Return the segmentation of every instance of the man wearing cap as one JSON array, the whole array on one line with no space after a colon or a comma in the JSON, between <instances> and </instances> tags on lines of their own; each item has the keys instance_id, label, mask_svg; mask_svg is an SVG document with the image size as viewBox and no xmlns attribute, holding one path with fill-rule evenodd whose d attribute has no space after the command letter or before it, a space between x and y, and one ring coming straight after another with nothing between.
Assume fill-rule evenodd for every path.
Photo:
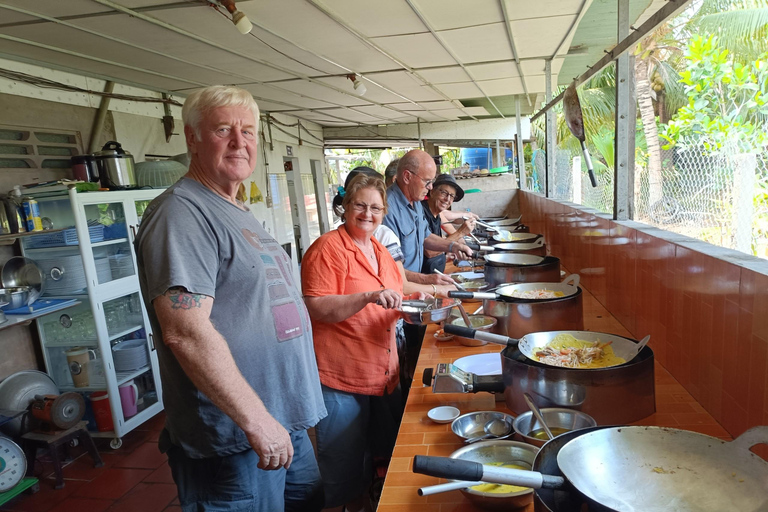
<instances>
[{"instance_id":1,"label":"man wearing cap","mask_svg":"<svg viewBox=\"0 0 768 512\"><path fill-rule=\"evenodd\" d=\"M476 215L469 212L453 212L449 210L454 201L459 202L463 197L465 193L452 176L445 174L441 174L436 179L426 199L421 201L425 219L432 234L443 237L443 231L449 234L445 239L452 242L461 241L474 230ZM425 274L432 274L436 270L444 273L446 262L446 253L437 251L425 250L421 271ZM445 223L462 219L466 219L457 230L451 224L445 224L446 229L442 228Z\"/></svg>"}]
</instances>

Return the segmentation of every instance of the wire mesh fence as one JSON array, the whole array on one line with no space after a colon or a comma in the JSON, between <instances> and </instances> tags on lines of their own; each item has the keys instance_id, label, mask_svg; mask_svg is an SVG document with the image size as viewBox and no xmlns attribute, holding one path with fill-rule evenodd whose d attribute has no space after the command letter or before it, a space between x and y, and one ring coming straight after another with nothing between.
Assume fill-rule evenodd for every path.
<instances>
[{"instance_id":1,"label":"wire mesh fence","mask_svg":"<svg viewBox=\"0 0 768 512\"><path fill-rule=\"evenodd\" d=\"M731 143L715 154L702 148L676 148L661 151L661 171L651 172L645 162L637 162L635 174L634 220L717 245L768 259L768 150L746 152ZM603 166L596 166L597 187L591 187L578 149L557 148L555 158L553 185L553 198L573 202L610 214L613 210L613 170ZM529 180L529 189L544 193L545 157L544 150L535 150Z\"/></svg>"},{"instance_id":2,"label":"wire mesh fence","mask_svg":"<svg viewBox=\"0 0 768 512\"><path fill-rule=\"evenodd\" d=\"M656 173L645 167L638 167L636 179L635 220L717 245L764 257L768 246L768 205L765 200L768 189L768 155L765 151L745 153L732 143L716 153L709 153L703 148L678 148L662 151L662 164L660 172Z\"/></svg>"}]
</instances>

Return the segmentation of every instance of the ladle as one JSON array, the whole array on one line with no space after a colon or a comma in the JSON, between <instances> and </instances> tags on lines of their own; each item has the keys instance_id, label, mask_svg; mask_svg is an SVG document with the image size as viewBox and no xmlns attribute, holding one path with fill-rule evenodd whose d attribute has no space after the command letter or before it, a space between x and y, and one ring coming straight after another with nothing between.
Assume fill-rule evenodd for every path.
<instances>
[{"instance_id":1,"label":"ladle","mask_svg":"<svg viewBox=\"0 0 768 512\"><path fill-rule=\"evenodd\" d=\"M466 312L461 303L462 302L458 302L458 308L465 323L465 324L471 328L472 326L471 320L469 316Z\"/></svg>"},{"instance_id":2,"label":"ladle","mask_svg":"<svg viewBox=\"0 0 768 512\"><path fill-rule=\"evenodd\" d=\"M450 278L450 276L448 276L439 270L437 269L433 269L434 273ZM459 283L454 281L454 285L460 290L465 291L465 288Z\"/></svg>"},{"instance_id":3,"label":"ladle","mask_svg":"<svg viewBox=\"0 0 768 512\"><path fill-rule=\"evenodd\" d=\"M467 439L464 441L469 444L478 441L492 437L498 438L507 435L511 430L511 426L503 420L499 418L493 418L484 424L483 429L485 433L483 435Z\"/></svg>"},{"instance_id":4,"label":"ladle","mask_svg":"<svg viewBox=\"0 0 768 512\"><path fill-rule=\"evenodd\" d=\"M541 424L549 439L553 439L555 437L552 433L545 421L541 412L537 406L536 406L531 397L528 393L523 393L523 396L528 406L540 424Z\"/></svg>"}]
</instances>

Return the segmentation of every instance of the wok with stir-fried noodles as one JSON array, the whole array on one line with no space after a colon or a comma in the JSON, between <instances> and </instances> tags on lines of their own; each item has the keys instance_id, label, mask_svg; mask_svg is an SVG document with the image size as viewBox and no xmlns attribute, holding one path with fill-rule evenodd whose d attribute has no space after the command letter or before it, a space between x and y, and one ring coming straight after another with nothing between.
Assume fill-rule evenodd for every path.
<instances>
[{"instance_id":1,"label":"wok with stir-fried noodles","mask_svg":"<svg viewBox=\"0 0 768 512\"><path fill-rule=\"evenodd\" d=\"M567 333L561 333L546 345L537 349L534 353L536 360L545 364L570 368L600 368L622 364L627 361L615 355L611 346L611 342L592 341L580 340Z\"/></svg>"}]
</instances>

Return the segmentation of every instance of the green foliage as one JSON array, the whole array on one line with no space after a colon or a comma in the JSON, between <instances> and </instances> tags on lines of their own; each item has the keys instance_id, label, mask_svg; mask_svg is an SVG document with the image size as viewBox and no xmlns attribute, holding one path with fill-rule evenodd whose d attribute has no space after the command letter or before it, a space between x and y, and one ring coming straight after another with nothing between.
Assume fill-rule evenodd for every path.
<instances>
[{"instance_id":1,"label":"green foliage","mask_svg":"<svg viewBox=\"0 0 768 512\"><path fill-rule=\"evenodd\" d=\"M695 36L689 42L685 56L688 65L680 74L680 81L684 86L688 101L676 114L660 136L669 142L665 150L675 145L686 146L702 145L711 152L717 152L729 141L737 144L741 151L749 152L761 149L768 141L768 53L764 53L755 60L745 63L735 62L730 53L719 46L716 37Z\"/></svg>"}]
</instances>

